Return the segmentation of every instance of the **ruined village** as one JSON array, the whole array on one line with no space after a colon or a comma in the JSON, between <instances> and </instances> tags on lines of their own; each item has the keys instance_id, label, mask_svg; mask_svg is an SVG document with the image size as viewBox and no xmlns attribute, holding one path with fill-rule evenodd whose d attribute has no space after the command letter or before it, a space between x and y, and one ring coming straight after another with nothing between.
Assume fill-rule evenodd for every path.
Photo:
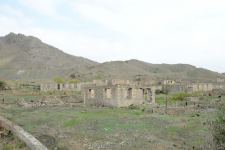
<instances>
[{"instance_id":1,"label":"ruined village","mask_svg":"<svg viewBox=\"0 0 225 150\"><path fill-rule=\"evenodd\" d=\"M225 27L225 0L69 0L0 0L0 150L225 150Z\"/></svg>"},{"instance_id":2,"label":"ruined village","mask_svg":"<svg viewBox=\"0 0 225 150\"><path fill-rule=\"evenodd\" d=\"M179 80L151 80L147 81L135 80L112 79L108 80L94 80L87 82L79 82L75 83L50 81L26 82L7 82L5 89L1 91L1 100L0 105L2 114L15 121L11 122L4 118L0 118L1 122L1 138L7 138L6 130L12 131L20 139L13 139L24 148L28 146L31 149L52 149L56 148L69 149L87 149L106 149L110 148L123 149L123 147L129 147L129 149L139 149L142 143L141 149L148 149L149 147L167 149L184 149L188 148L197 149L211 149L214 145L211 140L213 139L209 126L210 122L208 116L215 116L215 110L224 102L225 80L218 78L213 82L209 83L195 82L196 83ZM167 136L160 138L160 140L169 140L171 143L166 144L159 141L152 133L157 134L160 132L166 132ZM105 139L97 139L91 142L87 140L98 138L105 137ZM129 140L134 140L138 143L128 144ZM26 117L31 117L31 124L27 122ZM21 125L33 134L26 133ZM149 130L149 133L143 135L142 131ZM190 136L201 143L188 139ZM138 136L140 139L135 140L136 138L128 135ZM109 143L106 142L112 141L117 136L117 140ZM13 122L17 122L20 126L17 127ZM67 134L67 130L71 130L71 134ZM44 121L35 123L37 120ZM28 110L30 114L25 114ZM116 136L114 132L120 134ZM187 138L183 136L188 134ZM81 126L78 124L86 124ZM90 137L86 139L88 134ZM26 116L24 119L22 115ZM80 133L81 131L86 133Z\"/></svg>"}]
</instances>

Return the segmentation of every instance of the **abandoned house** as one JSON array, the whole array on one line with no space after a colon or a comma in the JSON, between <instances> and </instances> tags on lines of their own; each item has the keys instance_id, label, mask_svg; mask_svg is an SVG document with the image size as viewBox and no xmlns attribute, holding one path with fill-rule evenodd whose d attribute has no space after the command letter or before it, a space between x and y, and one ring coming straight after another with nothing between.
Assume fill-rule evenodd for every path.
<instances>
[{"instance_id":1,"label":"abandoned house","mask_svg":"<svg viewBox=\"0 0 225 150\"><path fill-rule=\"evenodd\" d=\"M76 91L77 89L77 84L65 83L60 84L54 83L42 83L40 86L40 90L43 91Z\"/></svg>"},{"instance_id":2,"label":"abandoned house","mask_svg":"<svg viewBox=\"0 0 225 150\"><path fill-rule=\"evenodd\" d=\"M139 105L145 103L155 103L155 88L153 87L145 87L138 85L130 83L128 80L109 80L111 81L107 81L103 84L94 84L86 85L83 89L84 103L87 105L103 106L120 107L126 107L132 105Z\"/></svg>"},{"instance_id":3,"label":"abandoned house","mask_svg":"<svg viewBox=\"0 0 225 150\"><path fill-rule=\"evenodd\" d=\"M172 85L176 84L176 81L172 80L164 80L163 83L165 85Z\"/></svg>"}]
</instances>

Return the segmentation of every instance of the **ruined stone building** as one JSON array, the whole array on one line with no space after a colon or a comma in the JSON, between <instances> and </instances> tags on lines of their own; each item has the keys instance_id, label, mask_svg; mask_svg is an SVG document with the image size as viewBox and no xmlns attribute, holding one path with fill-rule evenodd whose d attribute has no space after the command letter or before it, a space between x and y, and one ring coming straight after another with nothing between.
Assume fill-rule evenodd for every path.
<instances>
[{"instance_id":1,"label":"ruined stone building","mask_svg":"<svg viewBox=\"0 0 225 150\"><path fill-rule=\"evenodd\" d=\"M43 91L76 91L78 89L77 84L64 83L60 84L54 83L42 83L40 86L40 90Z\"/></svg>"},{"instance_id":2,"label":"ruined stone building","mask_svg":"<svg viewBox=\"0 0 225 150\"><path fill-rule=\"evenodd\" d=\"M145 103L155 103L155 91L154 87L146 87L129 82L131 81L125 80L109 80L111 81L107 81L100 83L92 84L84 86L83 89L84 103L87 105L103 106L120 107L126 107L132 105L139 105Z\"/></svg>"},{"instance_id":3,"label":"ruined stone building","mask_svg":"<svg viewBox=\"0 0 225 150\"><path fill-rule=\"evenodd\" d=\"M191 92L206 92L211 91L215 88L213 84L211 83L199 83L195 84L191 84L187 86L189 87Z\"/></svg>"},{"instance_id":4,"label":"ruined stone building","mask_svg":"<svg viewBox=\"0 0 225 150\"><path fill-rule=\"evenodd\" d=\"M225 83L225 79L217 78L217 83Z\"/></svg>"},{"instance_id":5,"label":"ruined stone building","mask_svg":"<svg viewBox=\"0 0 225 150\"><path fill-rule=\"evenodd\" d=\"M172 80L164 80L163 83L165 85L172 85L176 84L176 81Z\"/></svg>"},{"instance_id":6,"label":"ruined stone building","mask_svg":"<svg viewBox=\"0 0 225 150\"><path fill-rule=\"evenodd\" d=\"M168 88L169 93L178 93L185 92L189 93L198 92L210 92L214 90L220 89L224 89L225 91L225 86L224 84L212 83L187 83L183 84L168 85L170 86L167 85L166 88ZM164 87L165 89L165 86Z\"/></svg>"}]
</instances>

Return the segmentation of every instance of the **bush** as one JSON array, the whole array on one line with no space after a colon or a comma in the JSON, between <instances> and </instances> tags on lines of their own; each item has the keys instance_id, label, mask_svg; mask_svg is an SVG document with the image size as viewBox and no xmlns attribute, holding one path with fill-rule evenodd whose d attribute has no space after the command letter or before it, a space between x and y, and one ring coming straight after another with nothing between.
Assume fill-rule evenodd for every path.
<instances>
[{"instance_id":1,"label":"bush","mask_svg":"<svg viewBox=\"0 0 225 150\"><path fill-rule=\"evenodd\" d=\"M216 147L216 149L220 150L224 150L225 148L225 102L222 103L224 104L220 105L220 106L217 117L216 121L213 124L213 140Z\"/></svg>"},{"instance_id":2,"label":"bush","mask_svg":"<svg viewBox=\"0 0 225 150\"><path fill-rule=\"evenodd\" d=\"M59 84L61 84L65 83L65 80L63 78L59 77L55 77L54 79L54 83L55 82Z\"/></svg>"},{"instance_id":3,"label":"bush","mask_svg":"<svg viewBox=\"0 0 225 150\"><path fill-rule=\"evenodd\" d=\"M4 81L0 81L0 90L4 90L6 87L6 83Z\"/></svg>"},{"instance_id":4,"label":"bush","mask_svg":"<svg viewBox=\"0 0 225 150\"><path fill-rule=\"evenodd\" d=\"M156 89L155 94L157 95L165 93L161 90L157 89Z\"/></svg>"},{"instance_id":5,"label":"bush","mask_svg":"<svg viewBox=\"0 0 225 150\"><path fill-rule=\"evenodd\" d=\"M73 80L69 80L69 83L74 84L76 84L80 82L80 81L76 79L71 79Z\"/></svg>"},{"instance_id":6,"label":"bush","mask_svg":"<svg viewBox=\"0 0 225 150\"><path fill-rule=\"evenodd\" d=\"M173 95L171 98L171 100L176 101L182 101L186 99L184 98L191 96L191 94L185 93L180 93Z\"/></svg>"}]
</instances>

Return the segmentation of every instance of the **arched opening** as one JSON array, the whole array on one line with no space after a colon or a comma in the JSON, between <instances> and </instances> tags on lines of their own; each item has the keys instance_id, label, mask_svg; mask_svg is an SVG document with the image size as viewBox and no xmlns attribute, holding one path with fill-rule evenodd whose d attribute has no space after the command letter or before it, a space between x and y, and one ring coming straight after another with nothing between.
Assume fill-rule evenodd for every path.
<instances>
[{"instance_id":1,"label":"arched opening","mask_svg":"<svg viewBox=\"0 0 225 150\"><path fill-rule=\"evenodd\" d=\"M89 89L88 92L88 97L90 98L94 98L95 96L95 91L93 89Z\"/></svg>"},{"instance_id":2,"label":"arched opening","mask_svg":"<svg viewBox=\"0 0 225 150\"><path fill-rule=\"evenodd\" d=\"M132 88L129 88L127 91L127 99L132 99Z\"/></svg>"},{"instance_id":3,"label":"arched opening","mask_svg":"<svg viewBox=\"0 0 225 150\"><path fill-rule=\"evenodd\" d=\"M111 99L112 97L112 92L110 88L106 88L105 91L105 96L107 99Z\"/></svg>"}]
</instances>

